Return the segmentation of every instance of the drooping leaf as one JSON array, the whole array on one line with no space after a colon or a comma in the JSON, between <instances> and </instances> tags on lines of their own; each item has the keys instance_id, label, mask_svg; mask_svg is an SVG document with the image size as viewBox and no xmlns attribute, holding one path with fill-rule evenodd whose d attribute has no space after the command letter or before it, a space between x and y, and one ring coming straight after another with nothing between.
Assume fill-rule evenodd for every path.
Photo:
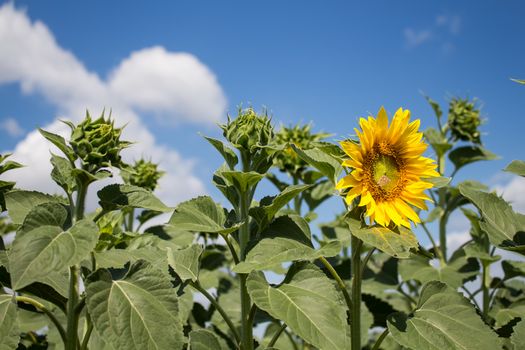
<instances>
[{"instance_id":1,"label":"drooping leaf","mask_svg":"<svg viewBox=\"0 0 525 350\"><path fill-rule=\"evenodd\" d=\"M231 170L233 170L235 166L238 162L238 158L234 151L229 147L219 140L214 138L208 137L203 137L215 148L216 148L223 157L226 162Z\"/></svg>"},{"instance_id":2,"label":"drooping leaf","mask_svg":"<svg viewBox=\"0 0 525 350\"><path fill-rule=\"evenodd\" d=\"M53 225L56 221L60 222L62 214L55 218L41 216L45 212L53 212L48 209L54 206L58 214L62 205L50 203L36 207L28 214L24 223L15 238L9 257L9 263L13 289L17 290L35 282L49 283L45 278L62 271L66 271L68 267L80 263L94 248L98 238L98 229L95 223L89 220L81 220L75 223L69 230L65 231L58 225ZM42 222L41 226L36 223Z\"/></svg>"},{"instance_id":3,"label":"drooping leaf","mask_svg":"<svg viewBox=\"0 0 525 350\"><path fill-rule=\"evenodd\" d=\"M39 128L39 132L49 141L55 145L58 149L60 149L69 160L73 162L77 159L77 157L74 151L71 147L66 144L65 139L61 136L44 130Z\"/></svg>"},{"instance_id":4,"label":"drooping leaf","mask_svg":"<svg viewBox=\"0 0 525 350\"><path fill-rule=\"evenodd\" d=\"M313 260L322 256L329 257L337 255L341 249L341 244L337 240L329 242L325 245L318 249L314 248L310 240L311 234L307 223L300 217L296 215L282 216L273 221L265 231L261 234L261 238L248 252L244 261L234 266L233 271L239 273L248 273L254 270L262 270L271 268L276 265L286 262L301 260Z\"/></svg>"},{"instance_id":5,"label":"drooping leaf","mask_svg":"<svg viewBox=\"0 0 525 350\"><path fill-rule=\"evenodd\" d=\"M196 281L198 277L199 262L199 258L203 250L203 246L194 244L184 249L178 250L172 250L171 248L167 248L168 262L169 264L179 276L183 280L189 280Z\"/></svg>"},{"instance_id":6,"label":"drooping leaf","mask_svg":"<svg viewBox=\"0 0 525 350\"><path fill-rule=\"evenodd\" d=\"M255 185L264 178L264 174L259 173L254 171L247 172L233 171L222 171L221 175L226 179L241 193L246 192L248 188Z\"/></svg>"},{"instance_id":7,"label":"drooping leaf","mask_svg":"<svg viewBox=\"0 0 525 350\"><path fill-rule=\"evenodd\" d=\"M112 280L107 270L98 270L96 274L87 285L87 306L97 332L116 349L134 349L138 350L149 349L181 349L184 343L176 293L168 277L161 271L153 267L144 260L133 264L124 278L120 280Z\"/></svg>"},{"instance_id":8,"label":"drooping leaf","mask_svg":"<svg viewBox=\"0 0 525 350\"><path fill-rule=\"evenodd\" d=\"M455 166L455 171L466 165L477 161L488 160L494 160L499 158L498 156L491 152L485 149L480 146L462 146L464 147L459 147L453 150L449 153L449 158Z\"/></svg>"},{"instance_id":9,"label":"drooping leaf","mask_svg":"<svg viewBox=\"0 0 525 350\"><path fill-rule=\"evenodd\" d=\"M417 350L440 350L444 349L455 350L485 350L501 349L502 345L496 333L491 330L481 319L470 302L460 294L453 289L440 282L434 281L424 286L417 309L411 316L401 313L395 313L388 319L388 327L395 341L407 348Z\"/></svg>"},{"instance_id":10,"label":"drooping leaf","mask_svg":"<svg viewBox=\"0 0 525 350\"><path fill-rule=\"evenodd\" d=\"M350 349L349 327L347 320L346 307L339 292L325 274L312 264L303 263L291 269L286 278L284 283L277 287L271 287L267 282L261 272L251 272L247 281L248 291L252 299L257 306L268 313L273 317L286 323L293 332L314 346L321 349Z\"/></svg>"},{"instance_id":11,"label":"drooping leaf","mask_svg":"<svg viewBox=\"0 0 525 350\"><path fill-rule=\"evenodd\" d=\"M103 209L108 211L126 208L140 208L164 212L172 210L164 204L151 192L146 189L140 187L129 185L113 184L105 187L96 193L100 199L99 203Z\"/></svg>"},{"instance_id":12,"label":"drooping leaf","mask_svg":"<svg viewBox=\"0 0 525 350\"><path fill-rule=\"evenodd\" d=\"M199 329L197 330L191 331L189 336L190 348L192 350L229 350L227 345L222 338L217 337L214 333L208 330L204 329Z\"/></svg>"},{"instance_id":13,"label":"drooping leaf","mask_svg":"<svg viewBox=\"0 0 525 350\"><path fill-rule=\"evenodd\" d=\"M26 216L32 208L40 204L44 203L53 202L57 202L57 198L50 195L34 191L15 190L8 192L5 196L6 201L10 218L14 224L21 224Z\"/></svg>"},{"instance_id":14,"label":"drooping leaf","mask_svg":"<svg viewBox=\"0 0 525 350\"><path fill-rule=\"evenodd\" d=\"M0 350L7 350L16 349L18 344L20 335L19 328L17 320L17 307L11 295L4 295L0 294Z\"/></svg>"},{"instance_id":15,"label":"drooping leaf","mask_svg":"<svg viewBox=\"0 0 525 350\"><path fill-rule=\"evenodd\" d=\"M520 176L525 177L525 161L521 160L515 160L510 163L507 166L504 170L504 171L513 173Z\"/></svg>"},{"instance_id":16,"label":"drooping leaf","mask_svg":"<svg viewBox=\"0 0 525 350\"><path fill-rule=\"evenodd\" d=\"M380 250L389 255L399 258L406 258L410 257L410 249L418 247L418 242L416 237L411 230L403 227L398 227L396 231L377 225L368 227L362 227L360 220L355 218L356 217L348 216L346 220L352 234L360 239L367 244Z\"/></svg>"},{"instance_id":17,"label":"drooping leaf","mask_svg":"<svg viewBox=\"0 0 525 350\"><path fill-rule=\"evenodd\" d=\"M291 185L286 188L280 193L276 196L270 199L266 200L266 198L261 201L261 205L250 209L249 214L255 219L259 226L260 230L265 229L272 220L279 210L287 204L291 200L305 190L312 186L310 185Z\"/></svg>"},{"instance_id":18,"label":"drooping leaf","mask_svg":"<svg viewBox=\"0 0 525 350\"><path fill-rule=\"evenodd\" d=\"M525 234L525 216L519 214L513 211L512 207L504 200L495 194L476 190L468 186L462 185L458 186L461 194L468 198L480 211L482 215L482 219L479 224L481 229L486 232L492 244L496 245L503 249L517 251L525 254L525 244L520 236Z\"/></svg>"},{"instance_id":19,"label":"drooping leaf","mask_svg":"<svg viewBox=\"0 0 525 350\"><path fill-rule=\"evenodd\" d=\"M343 170L341 164L335 159L331 156L322 151L317 149L313 149L301 150L296 146L292 144L291 146L300 158L316 169L329 179L333 184L336 184L339 176Z\"/></svg>"},{"instance_id":20,"label":"drooping leaf","mask_svg":"<svg viewBox=\"0 0 525 350\"><path fill-rule=\"evenodd\" d=\"M233 227L225 227L227 217L226 216L225 211L220 204L214 202L212 198L208 196L201 196L179 204L172 215L169 221L169 224L181 230L200 232L227 234L236 230L240 227L240 223L232 226Z\"/></svg>"}]
</instances>

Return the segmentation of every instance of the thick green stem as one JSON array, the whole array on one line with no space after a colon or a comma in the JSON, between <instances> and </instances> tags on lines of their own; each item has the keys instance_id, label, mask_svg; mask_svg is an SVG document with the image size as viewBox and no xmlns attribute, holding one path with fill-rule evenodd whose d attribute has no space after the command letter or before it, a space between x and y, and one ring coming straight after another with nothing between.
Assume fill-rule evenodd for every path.
<instances>
[{"instance_id":1,"label":"thick green stem","mask_svg":"<svg viewBox=\"0 0 525 350\"><path fill-rule=\"evenodd\" d=\"M77 266L70 266L70 274L69 293L67 307L67 341L66 350L76 350L77 342L78 319L78 315L75 311L78 301L79 295L78 274L78 270Z\"/></svg>"},{"instance_id":2,"label":"thick green stem","mask_svg":"<svg viewBox=\"0 0 525 350\"><path fill-rule=\"evenodd\" d=\"M347 306L349 314L353 308L352 301L349 294L345 284L337 272L333 267L325 258L321 256L318 260L325 266L331 275L336 281L340 289L343 294Z\"/></svg>"},{"instance_id":3,"label":"thick green stem","mask_svg":"<svg viewBox=\"0 0 525 350\"><path fill-rule=\"evenodd\" d=\"M490 304L490 293L489 295L490 287L490 266L487 262L482 262L482 293L483 301L482 306L483 304L482 315L485 320L486 320L488 315Z\"/></svg>"},{"instance_id":4,"label":"thick green stem","mask_svg":"<svg viewBox=\"0 0 525 350\"><path fill-rule=\"evenodd\" d=\"M361 284L362 280L361 271L361 253L362 241L353 235L351 244L352 250L352 307L351 338L352 350L361 350L361 318L360 320L361 312Z\"/></svg>"},{"instance_id":5,"label":"thick green stem","mask_svg":"<svg viewBox=\"0 0 525 350\"><path fill-rule=\"evenodd\" d=\"M446 225L448 220L448 216L445 212L441 217L439 221L439 228L440 248L441 254L440 254L443 260L442 260L446 265L447 259L447 251L446 230ZM440 203L442 197L443 199L444 195L445 194L440 194ZM440 191L441 193L441 188Z\"/></svg>"},{"instance_id":6,"label":"thick green stem","mask_svg":"<svg viewBox=\"0 0 525 350\"><path fill-rule=\"evenodd\" d=\"M28 297L22 296L17 296L16 301L32 305L33 306L48 316L53 323L57 329L65 345L67 344L66 332L59 321L54 314L38 301Z\"/></svg>"},{"instance_id":7,"label":"thick green stem","mask_svg":"<svg viewBox=\"0 0 525 350\"><path fill-rule=\"evenodd\" d=\"M285 323L283 323L274 335L270 341L267 346L267 348L271 348L276 342L282 333L283 333L287 326Z\"/></svg>"}]
</instances>

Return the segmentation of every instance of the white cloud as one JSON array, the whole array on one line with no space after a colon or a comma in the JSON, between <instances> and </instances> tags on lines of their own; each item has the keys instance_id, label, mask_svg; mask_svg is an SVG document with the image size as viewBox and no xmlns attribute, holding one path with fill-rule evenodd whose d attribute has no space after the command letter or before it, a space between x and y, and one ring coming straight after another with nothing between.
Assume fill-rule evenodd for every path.
<instances>
[{"instance_id":1,"label":"white cloud","mask_svg":"<svg viewBox=\"0 0 525 350\"><path fill-rule=\"evenodd\" d=\"M461 17L457 15L440 15L436 17L436 25L439 27L445 27L450 33L455 35L459 34L459 33L461 29Z\"/></svg>"},{"instance_id":2,"label":"white cloud","mask_svg":"<svg viewBox=\"0 0 525 350\"><path fill-rule=\"evenodd\" d=\"M494 188L499 195L500 195L506 200L511 203L514 210L521 213L525 213L525 178L520 176L513 176L507 183L501 184L496 185Z\"/></svg>"},{"instance_id":3,"label":"white cloud","mask_svg":"<svg viewBox=\"0 0 525 350\"><path fill-rule=\"evenodd\" d=\"M139 118L138 112L149 112L158 113L162 120L170 123L183 121L209 124L215 122L224 114L226 99L213 73L193 55L186 53L171 53L160 47L148 48L134 52L111 73L108 81L102 80L96 73L88 71L79 59L58 44L53 35L43 23L38 21L32 22L25 13L9 3L0 7L0 83L19 83L24 93L41 94L56 107L59 116L78 122L83 118L87 107L96 117L103 107L111 108L117 125L127 124L122 138L138 142L123 152L124 159L129 161L146 155L159 164L168 173L160 182L159 195L167 204L171 205L205 191L204 184L192 174L195 161L182 158L178 152L156 143L155 138ZM19 186L49 192L56 190L56 186L47 178L50 171L49 158L50 145L38 132L32 131L14 149L12 158L27 166L5 174L16 180ZM69 129L55 120L43 128L67 136Z\"/></svg>"},{"instance_id":4,"label":"white cloud","mask_svg":"<svg viewBox=\"0 0 525 350\"><path fill-rule=\"evenodd\" d=\"M411 28L405 28L404 32L404 36L406 44L410 47L417 47L430 40L432 36L432 34L430 30L423 30L417 31Z\"/></svg>"},{"instance_id":5,"label":"white cloud","mask_svg":"<svg viewBox=\"0 0 525 350\"><path fill-rule=\"evenodd\" d=\"M0 121L0 130L4 130L9 136L14 137L18 137L23 135L24 134L24 130L23 129L19 124L16 119L9 117Z\"/></svg>"}]
</instances>

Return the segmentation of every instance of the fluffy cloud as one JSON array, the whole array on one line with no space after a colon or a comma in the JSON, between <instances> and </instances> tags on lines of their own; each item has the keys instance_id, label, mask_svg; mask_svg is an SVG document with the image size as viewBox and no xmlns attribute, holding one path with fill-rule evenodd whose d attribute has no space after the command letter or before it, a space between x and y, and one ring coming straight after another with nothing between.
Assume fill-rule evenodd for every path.
<instances>
[{"instance_id":1,"label":"fluffy cloud","mask_svg":"<svg viewBox=\"0 0 525 350\"><path fill-rule=\"evenodd\" d=\"M518 176L513 176L508 182L504 184L500 184L495 186L495 190L506 200L511 203L514 210L521 213L525 213L525 178Z\"/></svg>"},{"instance_id":2,"label":"fluffy cloud","mask_svg":"<svg viewBox=\"0 0 525 350\"><path fill-rule=\"evenodd\" d=\"M9 136L14 137L18 137L24 134L24 131L18 123L16 119L10 117L0 121L0 130L4 130Z\"/></svg>"},{"instance_id":3,"label":"fluffy cloud","mask_svg":"<svg viewBox=\"0 0 525 350\"><path fill-rule=\"evenodd\" d=\"M151 157L153 161L159 162L167 174L161 181L158 194L171 206L181 200L204 192L204 185L191 173L195 161L182 158L178 152L157 143L154 137L139 118L138 112L154 112L167 123L183 122L213 124L223 115L226 107L226 98L213 73L193 55L186 53L171 53L160 47L146 48L133 53L112 71L108 80L104 80L95 73L88 71L79 59L59 45L47 27L39 21L32 22L24 12L16 9L11 3L0 6L0 83L19 83L23 93L41 94L57 108L58 115L77 122L81 120L87 107L96 116L104 106L110 106L117 125L127 124L122 138L138 142L124 152L125 160L137 159L143 156ZM57 187L46 178L50 171L49 152L54 149L34 130L28 134L15 148L12 158L28 166L12 172L10 176L22 187L51 192ZM43 129L67 136L68 128L56 119Z\"/></svg>"},{"instance_id":4,"label":"fluffy cloud","mask_svg":"<svg viewBox=\"0 0 525 350\"><path fill-rule=\"evenodd\" d=\"M419 46L431 39L432 35L430 31L428 30L424 30L418 31L411 28L405 28L404 32L403 32L405 40L406 43L408 47L414 47Z\"/></svg>"}]
</instances>

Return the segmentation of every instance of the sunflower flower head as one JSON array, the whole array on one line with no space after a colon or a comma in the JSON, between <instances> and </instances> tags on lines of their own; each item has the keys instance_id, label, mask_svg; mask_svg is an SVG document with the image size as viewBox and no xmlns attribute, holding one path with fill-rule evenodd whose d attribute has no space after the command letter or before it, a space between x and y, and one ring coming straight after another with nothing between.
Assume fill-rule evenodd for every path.
<instances>
[{"instance_id":1,"label":"sunflower flower head","mask_svg":"<svg viewBox=\"0 0 525 350\"><path fill-rule=\"evenodd\" d=\"M419 118L411 122L409 110L398 109L389 125L388 116L383 107L378 113L377 119L371 116L367 119L361 118L360 123L361 130L355 129L360 143L353 142L348 140L341 142L341 146L349 158L342 165L353 169L350 174L341 179L336 186L337 189L346 191L346 202L350 205L354 199L359 198L358 206L367 208L365 214L372 222L386 227L392 224L410 228L410 220L416 224L420 222L419 216L412 207L427 210L425 200L431 200L424 192L434 186L424 178L438 177L439 173L435 170L437 166L433 160L422 156L427 147L426 143L422 139L423 134L418 131L420 124Z\"/></svg>"}]
</instances>

